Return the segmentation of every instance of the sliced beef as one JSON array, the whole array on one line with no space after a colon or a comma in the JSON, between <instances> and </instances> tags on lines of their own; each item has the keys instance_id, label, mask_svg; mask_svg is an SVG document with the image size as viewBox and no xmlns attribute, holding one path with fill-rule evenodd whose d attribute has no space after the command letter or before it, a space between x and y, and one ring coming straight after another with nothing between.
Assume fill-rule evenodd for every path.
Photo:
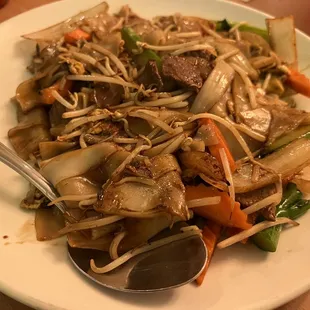
<instances>
[{"instance_id":1,"label":"sliced beef","mask_svg":"<svg viewBox=\"0 0 310 310\"><path fill-rule=\"evenodd\" d=\"M140 84L142 84L147 88L155 87L159 92L161 90L163 86L163 82L161 77L155 60L150 60L146 65L144 70L142 74L139 77L137 81Z\"/></svg>"},{"instance_id":2,"label":"sliced beef","mask_svg":"<svg viewBox=\"0 0 310 310\"><path fill-rule=\"evenodd\" d=\"M276 193L276 188L274 184L272 184L260 189L259 189L249 192L241 194L236 194L236 201L240 202L242 208L245 208L250 206L266 198L267 197ZM259 215L261 215L267 220L275 220L275 214L276 208L271 206L266 208L265 208L253 214L255 218Z\"/></svg>"},{"instance_id":3,"label":"sliced beef","mask_svg":"<svg viewBox=\"0 0 310 310\"><path fill-rule=\"evenodd\" d=\"M175 81L178 86L187 88L192 89L198 92L201 87L202 87L204 79L206 79L209 74L211 70L207 60L201 58L189 57L169 56L163 57L162 71L163 77L169 80Z\"/></svg>"},{"instance_id":4,"label":"sliced beef","mask_svg":"<svg viewBox=\"0 0 310 310\"><path fill-rule=\"evenodd\" d=\"M94 100L98 107L100 108L104 108L120 104L122 100L122 95L124 94L124 90L122 86L114 84L98 84L95 86L94 93Z\"/></svg>"},{"instance_id":5,"label":"sliced beef","mask_svg":"<svg viewBox=\"0 0 310 310\"><path fill-rule=\"evenodd\" d=\"M188 170L187 175L191 170L193 176L202 173L211 178L218 181L223 181L225 180L223 171L218 161L210 154L206 152L193 151L184 152L179 154L179 159L182 165Z\"/></svg>"}]
</instances>

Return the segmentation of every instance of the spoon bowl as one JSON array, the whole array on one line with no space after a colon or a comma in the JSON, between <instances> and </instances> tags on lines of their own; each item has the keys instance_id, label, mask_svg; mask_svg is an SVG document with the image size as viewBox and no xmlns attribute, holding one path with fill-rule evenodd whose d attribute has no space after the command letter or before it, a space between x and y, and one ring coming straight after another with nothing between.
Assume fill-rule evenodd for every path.
<instances>
[{"instance_id":1,"label":"spoon bowl","mask_svg":"<svg viewBox=\"0 0 310 310\"><path fill-rule=\"evenodd\" d=\"M146 292L146 293L171 289L181 286L193 281L202 271L205 265L207 253L204 243L199 236L193 236L168 244L143 254L138 255L116 269L105 274L97 274L92 271L89 264L90 259L94 259L97 266L103 266L111 262L109 254L101 251L76 248L73 248L68 245L68 251L70 259L77 269L88 278L105 287L120 291L138 293Z\"/></svg>"}]
</instances>

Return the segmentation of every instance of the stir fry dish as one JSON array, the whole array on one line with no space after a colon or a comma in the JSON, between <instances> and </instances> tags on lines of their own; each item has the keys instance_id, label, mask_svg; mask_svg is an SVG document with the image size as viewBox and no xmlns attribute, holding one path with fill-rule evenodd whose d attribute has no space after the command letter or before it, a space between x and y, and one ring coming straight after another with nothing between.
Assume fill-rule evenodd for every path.
<instances>
[{"instance_id":1,"label":"stir fry dish","mask_svg":"<svg viewBox=\"0 0 310 310\"><path fill-rule=\"evenodd\" d=\"M292 17L266 20L267 29L260 29L243 22L209 20L204 18L180 15L158 16L150 20L140 17L125 4L117 14L109 14L106 2L49 28L23 36L36 44L35 53L28 68L33 76L17 86L16 95L18 125L8 131L9 140L19 156L33 165L58 190L59 198L51 202L32 186L20 207L36 210L35 226L38 240L48 240L66 235L70 246L109 252L112 262L105 266L97 266L94 260L90 260L90 268L97 273L106 273L116 268L135 255L196 234L203 238L209 253L205 270L197 279L198 284L202 283L214 251L239 243L253 243L263 251L276 252L281 230L287 225L299 225L295 220L310 209L310 202L305 199L305 170L310 163L310 113L296 108L295 95L299 94L310 97L310 80L298 70L294 21ZM173 227L178 229L175 235L154 241L154 237L162 231ZM64 201L68 210L63 216L53 204Z\"/></svg>"}]
</instances>

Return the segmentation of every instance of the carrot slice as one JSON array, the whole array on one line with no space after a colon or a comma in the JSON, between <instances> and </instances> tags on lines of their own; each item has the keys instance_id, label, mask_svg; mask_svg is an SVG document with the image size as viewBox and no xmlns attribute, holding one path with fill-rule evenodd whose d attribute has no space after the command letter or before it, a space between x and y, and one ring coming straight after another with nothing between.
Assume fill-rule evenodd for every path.
<instances>
[{"instance_id":1,"label":"carrot slice","mask_svg":"<svg viewBox=\"0 0 310 310\"><path fill-rule=\"evenodd\" d=\"M84 31L79 28L76 29L70 32L65 34L64 37L66 43L68 43L73 44L82 39L89 40L91 39L91 35L88 33Z\"/></svg>"},{"instance_id":2,"label":"carrot slice","mask_svg":"<svg viewBox=\"0 0 310 310\"><path fill-rule=\"evenodd\" d=\"M234 172L236 169L236 165L233 157L230 151L227 143L224 137L219 129L216 125L214 121L210 119L204 119L200 121L201 126L202 125L208 125L214 133L218 141L218 143L214 145L208 147L211 154L221 163L220 149L223 148L226 154L227 158L228 159L231 171Z\"/></svg>"},{"instance_id":3,"label":"carrot slice","mask_svg":"<svg viewBox=\"0 0 310 310\"><path fill-rule=\"evenodd\" d=\"M233 210L232 210L231 206L231 200L227 192L222 192L212 187L208 187L202 184L197 185L199 186L186 186L186 193L185 193L187 201L197 199L209 197L220 196L221 200L219 204L214 205L210 205L203 207L198 207L192 208L193 212L207 219L209 219L221 225L228 227L236 227L242 229L248 229L253 226L247 222L247 216L240 208L240 204L236 201Z\"/></svg>"},{"instance_id":4,"label":"carrot slice","mask_svg":"<svg viewBox=\"0 0 310 310\"><path fill-rule=\"evenodd\" d=\"M205 244L208 251L208 256L205 268L196 280L197 285L201 285L202 284L213 256L214 250L218 240L220 236L221 228L221 226L213 222L209 221L208 220L208 225L203 228L202 234L202 238Z\"/></svg>"},{"instance_id":5,"label":"carrot slice","mask_svg":"<svg viewBox=\"0 0 310 310\"><path fill-rule=\"evenodd\" d=\"M42 103L50 105L54 103L55 101L55 99L53 95L52 96L52 91L54 90L58 91L61 96L66 96L71 88L72 86L72 81L70 80L66 80L66 83L65 83L63 88L60 90L60 81L57 81L56 83L49 87L42 90L41 89Z\"/></svg>"},{"instance_id":6,"label":"carrot slice","mask_svg":"<svg viewBox=\"0 0 310 310\"><path fill-rule=\"evenodd\" d=\"M310 97L310 79L308 78L303 74L294 69L290 69L290 73L288 76L287 82L291 88L295 90L297 92L308 97Z\"/></svg>"},{"instance_id":7,"label":"carrot slice","mask_svg":"<svg viewBox=\"0 0 310 310\"><path fill-rule=\"evenodd\" d=\"M232 228L227 228L227 230L226 231L228 236L232 236L237 234L243 231L242 229L231 227ZM247 243L249 238L245 238L247 239L242 239L244 240L240 241L242 244L246 244Z\"/></svg>"}]
</instances>

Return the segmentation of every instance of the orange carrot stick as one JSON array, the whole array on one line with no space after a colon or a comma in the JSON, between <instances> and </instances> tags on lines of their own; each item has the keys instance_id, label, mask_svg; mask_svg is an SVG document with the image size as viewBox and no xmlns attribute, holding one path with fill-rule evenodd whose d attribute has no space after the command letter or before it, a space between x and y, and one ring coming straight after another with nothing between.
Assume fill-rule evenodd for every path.
<instances>
[{"instance_id":1,"label":"orange carrot stick","mask_svg":"<svg viewBox=\"0 0 310 310\"><path fill-rule=\"evenodd\" d=\"M61 96L66 96L71 88L72 86L72 81L70 80L66 80L66 82L63 88L60 91L60 81L57 81L56 83L49 87L42 90L41 89L42 103L50 105L54 103L55 101L55 99L53 95L52 96L52 91L54 90L58 91Z\"/></svg>"},{"instance_id":2,"label":"orange carrot stick","mask_svg":"<svg viewBox=\"0 0 310 310\"><path fill-rule=\"evenodd\" d=\"M217 241L219 239L221 230L221 226L213 222L209 221L208 220L208 225L203 228L202 234L202 238L205 244L208 251L208 256L205 268L196 280L197 285L201 285L202 284L209 266L212 258Z\"/></svg>"},{"instance_id":3,"label":"orange carrot stick","mask_svg":"<svg viewBox=\"0 0 310 310\"><path fill-rule=\"evenodd\" d=\"M223 148L226 154L227 158L228 159L231 171L234 172L236 169L236 165L233 157L230 151L226 141L224 137L219 129L216 125L214 121L210 119L204 119L200 121L201 125L208 125L214 133L218 141L218 143L214 145L212 145L208 147L211 154L221 163L220 149Z\"/></svg>"},{"instance_id":4,"label":"orange carrot stick","mask_svg":"<svg viewBox=\"0 0 310 310\"><path fill-rule=\"evenodd\" d=\"M221 200L219 204L204 206L206 207L198 207L192 208L193 212L207 219L209 219L221 225L228 227L236 227L242 229L248 229L253 226L247 222L247 216L240 208L240 204L236 201L233 210L231 207L231 200L229 196L226 192L222 192L212 187L208 187L202 184L197 185L199 186L186 186L186 193L185 193L187 201L197 199L209 197L220 196Z\"/></svg>"},{"instance_id":5,"label":"orange carrot stick","mask_svg":"<svg viewBox=\"0 0 310 310\"><path fill-rule=\"evenodd\" d=\"M308 78L303 74L293 69L290 69L290 73L288 76L287 82L291 88L295 90L297 92L308 97L310 97L310 79Z\"/></svg>"},{"instance_id":6,"label":"orange carrot stick","mask_svg":"<svg viewBox=\"0 0 310 310\"><path fill-rule=\"evenodd\" d=\"M88 33L84 31L79 28L76 29L70 32L65 34L64 37L66 43L68 43L73 44L82 39L89 40L91 39L91 35Z\"/></svg>"}]
</instances>

